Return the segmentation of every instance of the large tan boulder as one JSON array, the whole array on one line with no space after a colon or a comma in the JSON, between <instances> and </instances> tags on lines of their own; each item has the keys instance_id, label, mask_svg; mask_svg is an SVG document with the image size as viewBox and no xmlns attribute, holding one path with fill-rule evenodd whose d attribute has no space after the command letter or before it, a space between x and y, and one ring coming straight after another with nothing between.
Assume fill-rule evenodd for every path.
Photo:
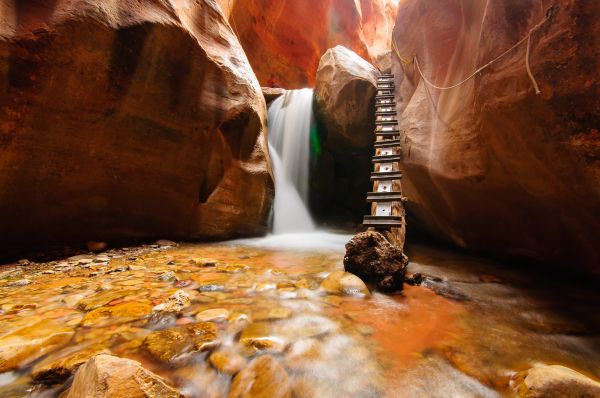
<instances>
[{"instance_id":1,"label":"large tan boulder","mask_svg":"<svg viewBox=\"0 0 600 398\"><path fill-rule=\"evenodd\" d=\"M413 220L409 225L426 230L463 247L506 255L519 255L600 274L600 251L597 243L600 236L600 136L597 117L600 106L600 81L597 73L600 50L600 25L584 22L588 16L600 14L600 3L569 0L559 2L457 1L432 1L408 0L400 4L393 37L397 45L394 66L403 145L404 173L403 188ZM458 84L479 68L503 53L521 40L520 44L489 67L455 88L440 90L425 84L414 64L406 64L416 55L423 74L435 86L451 86ZM526 69L527 35L541 20L546 20L531 35L529 56L531 71L541 91L538 96Z\"/></svg>"},{"instance_id":2,"label":"large tan boulder","mask_svg":"<svg viewBox=\"0 0 600 398\"><path fill-rule=\"evenodd\" d=\"M569 398L573 397L590 398L595 398L600 397L600 383L591 379L584 375L566 367L558 365L539 365L519 374L514 382L514 386L515 391L520 397L527 398Z\"/></svg>"},{"instance_id":3,"label":"large tan boulder","mask_svg":"<svg viewBox=\"0 0 600 398\"><path fill-rule=\"evenodd\" d=\"M0 241L5 244L75 240L79 241L162 236L174 238L220 238L264 232L272 195L272 182L268 170L265 140L265 103L258 83L238 41L215 0L76 1L28 2L9 0L0 4L0 88L3 93L0 103Z\"/></svg>"},{"instance_id":4,"label":"large tan boulder","mask_svg":"<svg viewBox=\"0 0 600 398\"><path fill-rule=\"evenodd\" d=\"M353 216L366 214L368 210L365 200L365 193L372 188L369 178L372 160L375 123L375 111L374 107L378 72L371 64L352 51L342 46L337 46L328 50L321 59L317 73L315 91L315 111L322 143L320 156L315 157L317 161L316 172L312 177L312 191L314 210L325 215L340 214L341 218L348 220Z\"/></svg>"},{"instance_id":5,"label":"large tan boulder","mask_svg":"<svg viewBox=\"0 0 600 398\"><path fill-rule=\"evenodd\" d=\"M371 148L374 138L375 114L374 106L378 73L377 69L357 54L342 46L336 46L325 53L320 61L316 77L315 96L318 114L320 115L327 130L327 142L333 150L341 151Z\"/></svg>"},{"instance_id":6,"label":"large tan boulder","mask_svg":"<svg viewBox=\"0 0 600 398\"><path fill-rule=\"evenodd\" d=\"M65 398L81 398L85 397L104 398L185 398L179 392L166 384L162 378L143 368L139 362L127 359L106 355L97 355L84 364L77 370L72 385Z\"/></svg>"},{"instance_id":7,"label":"large tan boulder","mask_svg":"<svg viewBox=\"0 0 600 398\"><path fill-rule=\"evenodd\" d=\"M310 87L315 85L315 76L321 56L331 47L342 45L353 50L365 59L377 59L378 55L389 49L391 33L396 10L396 0L277 0L221 0L223 7L239 37L262 86L283 87L288 89Z\"/></svg>"}]
</instances>

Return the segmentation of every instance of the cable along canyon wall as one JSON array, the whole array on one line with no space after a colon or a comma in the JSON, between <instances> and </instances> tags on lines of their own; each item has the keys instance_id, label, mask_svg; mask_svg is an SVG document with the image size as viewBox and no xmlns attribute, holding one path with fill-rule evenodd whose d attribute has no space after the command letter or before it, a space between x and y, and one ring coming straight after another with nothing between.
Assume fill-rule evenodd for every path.
<instances>
[{"instance_id":1,"label":"cable along canyon wall","mask_svg":"<svg viewBox=\"0 0 600 398\"><path fill-rule=\"evenodd\" d=\"M266 105L256 78L237 39L215 0L77 1L8 1L0 3L0 84L3 94L0 100L0 239L7 244L75 240L156 237L185 238L221 238L265 232L274 189L266 157Z\"/></svg>"},{"instance_id":2,"label":"cable along canyon wall","mask_svg":"<svg viewBox=\"0 0 600 398\"><path fill-rule=\"evenodd\" d=\"M397 107L400 113L405 177L403 186L412 220L411 227L422 229L467 248L501 254L523 256L547 262L560 263L569 268L599 274L600 254L597 248L600 231L600 137L599 131L600 99L599 91L600 27L593 16L600 15L600 3L574 0L544 1L407 0L400 4L393 36L395 53L393 71L396 77ZM495 58L492 64L469 78L472 73ZM526 59L534 80L528 75ZM534 82L540 87L538 96Z\"/></svg>"}]
</instances>

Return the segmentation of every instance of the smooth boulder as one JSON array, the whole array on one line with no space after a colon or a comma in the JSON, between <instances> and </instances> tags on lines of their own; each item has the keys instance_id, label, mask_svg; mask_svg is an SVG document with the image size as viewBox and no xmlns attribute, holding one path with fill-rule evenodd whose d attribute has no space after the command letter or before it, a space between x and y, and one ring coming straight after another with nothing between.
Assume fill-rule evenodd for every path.
<instances>
[{"instance_id":1,"label":"smooth boulder","mask_svg":"<svg viewBox=\"0 0 600 398\"><path fill-rule=\"evenodd\" d=\"M269 355L264 355L257 358L247 367L235 376L232 383L228 398L292 398L292 389L290 379L284 367L273 357Z\"/></svg>"}]
</instances>

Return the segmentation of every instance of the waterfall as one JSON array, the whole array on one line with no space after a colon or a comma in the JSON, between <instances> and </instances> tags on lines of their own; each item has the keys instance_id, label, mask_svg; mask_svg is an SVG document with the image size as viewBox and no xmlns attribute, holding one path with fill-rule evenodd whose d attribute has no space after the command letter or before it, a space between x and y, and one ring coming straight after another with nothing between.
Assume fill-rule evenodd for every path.
<instances>
[{"instance_id":1,"label":"waterfall","mask_svg":"<svg viewBox=\"0 0 600 398\"><path fill-rule=\"evenodd\" d=\"M312 89L286 91L285 95L278 98L270 105L268 112L268 133L269 151L275 179L275 196L273 208L273 234L297 232L309 232L315 229L312 219L307 207L309 187L308 186L310 147L310 132L313 115L312 111L313 93Z\"/></svg>"}]
</instances>

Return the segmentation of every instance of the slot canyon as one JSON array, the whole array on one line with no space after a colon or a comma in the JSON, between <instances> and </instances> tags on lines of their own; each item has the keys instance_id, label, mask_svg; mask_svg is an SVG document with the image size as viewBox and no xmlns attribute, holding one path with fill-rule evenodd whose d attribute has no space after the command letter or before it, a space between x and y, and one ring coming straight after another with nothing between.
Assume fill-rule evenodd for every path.
<instances>
[{"instance_id":1,"label":"slot canyon","mask_svg":"<svg viewBox=\"0 0 600 398\"><path fill-rule=\"evenodd\" d=\"M574 0L2 0L0 8L0 398L347 398L600 398L600 2Z\"/></svg>"}]
</instances>

